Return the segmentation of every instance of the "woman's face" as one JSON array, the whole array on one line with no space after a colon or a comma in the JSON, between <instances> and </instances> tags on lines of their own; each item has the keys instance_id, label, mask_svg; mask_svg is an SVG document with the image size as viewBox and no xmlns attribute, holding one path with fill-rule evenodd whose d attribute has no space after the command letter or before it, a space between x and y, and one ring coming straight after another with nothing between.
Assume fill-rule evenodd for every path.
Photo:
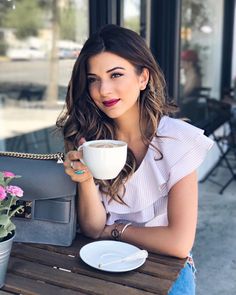
<instances>
[{"instance_id":1,"label":"woman's face","mask_svg":"<svg viewBox=\"0 0 236 295\"><path fill-rule=\"evenodd\" d=\"M109 117L115 119L127 114L132 115L132 113L138 111L137 101L141 90L145 89L148 82L149 74L148 70L145 68L141 74L137 74L135 67L127 60L115 54L108 52L103 52L92 57L88 61L88 66L87 77L89 93L97 107Z\"/></svg>"}]
</instances>

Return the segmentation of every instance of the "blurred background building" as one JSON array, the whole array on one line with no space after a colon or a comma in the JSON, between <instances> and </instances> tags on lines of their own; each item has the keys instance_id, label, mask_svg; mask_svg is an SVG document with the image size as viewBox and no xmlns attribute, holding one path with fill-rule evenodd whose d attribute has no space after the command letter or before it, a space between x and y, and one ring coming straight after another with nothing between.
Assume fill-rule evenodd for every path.
<instances>
[{"instance_id":1,"label":"blurred background building","mask_svg":"<svg viewBox=\"0 0 236 295\"><path fill-rule=\"evenodd\" d=\"M54 132L55 122L64 104L67 86L74 63L87 37L103 25L109 23L117 24L132 29L141 35L150 47L166 78L168 93L168 99L175 100L180 107L179 117L187 117L190 123L206 130L206 134L213 137L217 134L224 135L231 132L229 123L235 113L236 93L236 41L235 0L212 0L61 0L1 0L0 7L0 150L41 153L49 153L63 150L63 141L59 134ZM206 162L199 172L200 177L204 177L209 170L218 160L221 154L217 145L210 154Z\"/></svg>"}]
</instances>

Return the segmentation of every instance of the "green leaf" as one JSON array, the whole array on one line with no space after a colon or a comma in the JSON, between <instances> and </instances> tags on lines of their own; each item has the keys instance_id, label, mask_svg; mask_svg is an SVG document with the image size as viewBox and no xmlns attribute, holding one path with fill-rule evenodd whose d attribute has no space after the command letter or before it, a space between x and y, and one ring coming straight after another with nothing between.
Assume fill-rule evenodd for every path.
<instances>
[{"instance_id":1,"label":"green leaf","mask_svg":"<svg viewBox=\"0 0 236 295\"><path fill-rule=\"evenodd\" d=\"M7 226L5 228L8 233L13 232L11 231L15 230L16 226L14 224L10 219L9 222Z\"/></svg>"},{"instance_id":2,"label":"green leaf","mask_svg":"<svg viewBox=\"0 0 236 295\"><path fill-rule=\"evenodd\" d=\"M12 181L13 177L9 177L11 178L7 178L5 181L6 186Z\"/></svg>"},{"instance_id":3,"label":"green leaf","mask_svg":"<svg viewBox=\"0 0 236 295\"><path fill-rule=\"evenodd\" d=\"M8 210L9 207L7 206L0 206L0 212L3 211Z\"/></svg>"},{"instance_id":4,"label":"green leaf","mask_svg":"<svg viewBox=\"0 0 236 295\"><path fill-rule=\"evenodd\" d=\"M10 206L11 202L11 197L8 198L4 200L4 205L8 207Z\"/></svg>"},{"instance_id":5,"label":"green leaf","mask_svg":"<svg viewBox=\"0 0 236 295\"><path fill-rule=\"evenodd\" d=\"M0 179L0 185L4 187L5 186L5 182L3 178L1 176Z\"/></svg>"},{"instance_id":6,"label":"green leaf","mask_svg":"<svg viewBox=\"0 0 236 295\"><path fill-rule=\"evenodd\" d=\"M6 215L0 215L0 225L4 226L4 227L9 223L10 219L10 217L9 216L5 214Z\"/></svg>"}]
</instances>

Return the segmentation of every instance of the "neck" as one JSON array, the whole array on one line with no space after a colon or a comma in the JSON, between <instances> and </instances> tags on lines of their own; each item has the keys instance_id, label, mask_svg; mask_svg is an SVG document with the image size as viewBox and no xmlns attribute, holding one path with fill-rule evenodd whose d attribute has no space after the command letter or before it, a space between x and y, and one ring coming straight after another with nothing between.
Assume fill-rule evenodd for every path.
<instances>
[{"instance_id":1,"label":"neck","mask_svg":"<svg viewBox=\"0 0 236 295\"><path fill-rule=\"evenodd\" d=\"M128 143L136 141L141 139L141 133L139 119L139 111L137 107L133 109L133 110L128 112L128 113L117 119L116 120L116 135L117 139L125 141Z\"/></svg>"}]
</instances>

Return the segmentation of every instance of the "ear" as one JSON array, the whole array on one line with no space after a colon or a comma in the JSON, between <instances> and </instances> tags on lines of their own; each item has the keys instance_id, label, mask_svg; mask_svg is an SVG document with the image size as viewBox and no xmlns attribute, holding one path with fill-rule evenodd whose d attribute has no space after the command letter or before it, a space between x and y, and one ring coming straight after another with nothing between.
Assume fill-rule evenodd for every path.
<instances>
[{"instance_id":1,"label":"ear","mask_svg":"<svg viewBox=\"0 0 236 295\"><path fill-rule=\"evenodd\" d=\"M147 68L143 68L143 70L140 76L140 90L142 90L146 89L147 83L148 85L149 77L149 70Z\"/></svg>"}]
</instances>

